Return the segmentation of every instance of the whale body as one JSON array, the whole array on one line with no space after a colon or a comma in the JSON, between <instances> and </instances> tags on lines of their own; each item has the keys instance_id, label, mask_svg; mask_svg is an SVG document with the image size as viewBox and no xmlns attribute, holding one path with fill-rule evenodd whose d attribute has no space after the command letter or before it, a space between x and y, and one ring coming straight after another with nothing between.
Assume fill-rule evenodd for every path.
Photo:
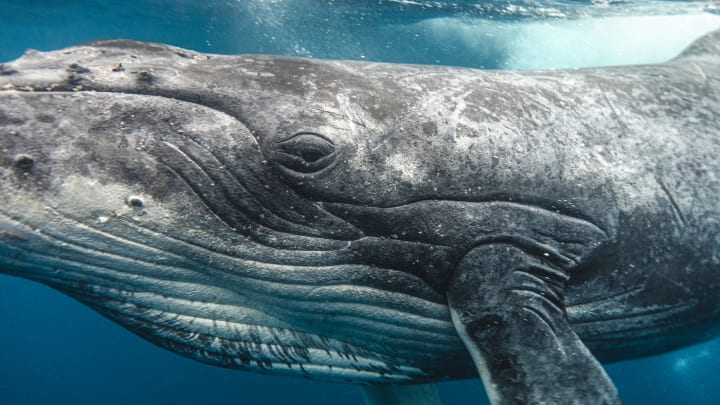
<instances>
[{"instance_id":1,"label":"whale body","mask_svg":"<svg viewBox=\"0 0 720 405\"><path fill-rule=\"evenodd\" d=\"M720 323L720 30L700 39L678 57L664 64L534 72L484 71L446 67L317 60L261 55L220 56L203 54L164 45L120 40L100 41L51 52L31 52L0 67L0 272L42 282L80 301L146 339L176 353L218 366L358 384L416 384L480 376L493 403L619 402L617 391L599 363L659 353L713 337Z\"/></svg>"}]
</instances>

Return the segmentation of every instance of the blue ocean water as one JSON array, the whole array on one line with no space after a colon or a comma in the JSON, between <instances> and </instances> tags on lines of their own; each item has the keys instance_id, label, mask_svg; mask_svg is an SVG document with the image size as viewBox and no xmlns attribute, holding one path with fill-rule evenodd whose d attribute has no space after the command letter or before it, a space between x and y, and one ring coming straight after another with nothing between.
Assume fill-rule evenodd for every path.
<instances>
[{"instance_id":1,"label":"blue ocean water","mask_svg":"<svg viewBox=\"0 0 720 405\"><path fill-rule=\"evenodd\" d=\"M225 53L272 53L312 57L441 64L487 68L544 68L658 62L672 57L695 38L720 26L719 8L714 2L632 1L435 1L205 0L157 0L113 2L100 1L0 0L0 61L15 59L27 48L48 50L98 38L128 38L162 42L206 52ZM144 403L219 403L270 404L298 402L318 404L363 403L358 387L252 374L212 367L176 356L149 344L78 303L46 287L0 275L0 404L48 403L109 404ZM720 395L720 339L671 353L606 366L627 404L715 403ZM479 380L438 384L445 404L474 403L485 395Z\"/></svg>"}]
</instances>

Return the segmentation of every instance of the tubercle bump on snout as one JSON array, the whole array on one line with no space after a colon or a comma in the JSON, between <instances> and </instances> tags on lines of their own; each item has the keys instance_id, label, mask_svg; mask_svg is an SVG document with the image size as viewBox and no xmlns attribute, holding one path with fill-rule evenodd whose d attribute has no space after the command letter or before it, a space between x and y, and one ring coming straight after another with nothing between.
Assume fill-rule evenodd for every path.
<instances>
[{"instance_id":1,"label":"tubercle bump on snout","mask_svg":"<svg viewBox=\"0 0 720 405\"><path fill-rule=\"evenodd\" d=\"M145 204L143 199L139 196L135 195L131 195L126 198L126 204L130 207L134 209L139 209L143 208Z\"/></svg>"},{"instance_id":2,"label":"tubercle bump on snout","mask_svg":"<svg viewBox=\"0 0 720 405\"><path fill-rule=\"evenodd\" d=\"M16 155L13 160L13 168L19 171L24 172L30 171L35 165L35 159L27 154L22 153Z\"/></svg>"}]
</instances>

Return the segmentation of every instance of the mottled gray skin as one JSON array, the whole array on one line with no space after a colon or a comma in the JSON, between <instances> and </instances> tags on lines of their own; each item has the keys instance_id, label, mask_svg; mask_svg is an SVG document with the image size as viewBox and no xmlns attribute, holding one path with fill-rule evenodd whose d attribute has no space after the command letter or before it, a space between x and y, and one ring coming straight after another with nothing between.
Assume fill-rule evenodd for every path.
<instances>
[{"instance_id":1,"label":"mottled gray skin","mask_svg":"<svg viewBox=\"0 0 720 405\"><path fill-rule=\"evenodd\" d=\"M517 73L259 56L205 55L161 45L122 41L104 41L47 53L32 52L0 67L0 271L45 283L74 297L153 342L186 356L225 367L358 383L428 382L481 375L494 403L618 402L617 393L596 359L613 360L657 353L714 337L720 315L720 32L703 38L677 59L660 65Z\"/></svg>"}]
</instances>

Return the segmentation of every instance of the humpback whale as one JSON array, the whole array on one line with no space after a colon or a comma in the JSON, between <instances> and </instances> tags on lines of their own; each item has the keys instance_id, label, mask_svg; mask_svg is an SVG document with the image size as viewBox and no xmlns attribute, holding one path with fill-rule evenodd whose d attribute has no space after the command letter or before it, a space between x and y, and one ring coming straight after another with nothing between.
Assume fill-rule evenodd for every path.
<instances>
[{"instance_id":1,"label":"humpback whale","mask_svg":"<svg viewBox=\"0 0 720 405\"><path fill-rule=\"evenodd\" d=\"M617 403L621 400L600 362L654 354L709 339L720 327L720 37L720 30L698 40L676 59L656 65L522 72L306 59L263 55L211 56L165 45L121 40L99 41L51 52L29 51L18 60L0 65L0 272L41 282L75 298L142 337L173 352L214 365L251 371L370 385L417 384L480 376L493 403Z\"/></svg>"}]
</instances>

